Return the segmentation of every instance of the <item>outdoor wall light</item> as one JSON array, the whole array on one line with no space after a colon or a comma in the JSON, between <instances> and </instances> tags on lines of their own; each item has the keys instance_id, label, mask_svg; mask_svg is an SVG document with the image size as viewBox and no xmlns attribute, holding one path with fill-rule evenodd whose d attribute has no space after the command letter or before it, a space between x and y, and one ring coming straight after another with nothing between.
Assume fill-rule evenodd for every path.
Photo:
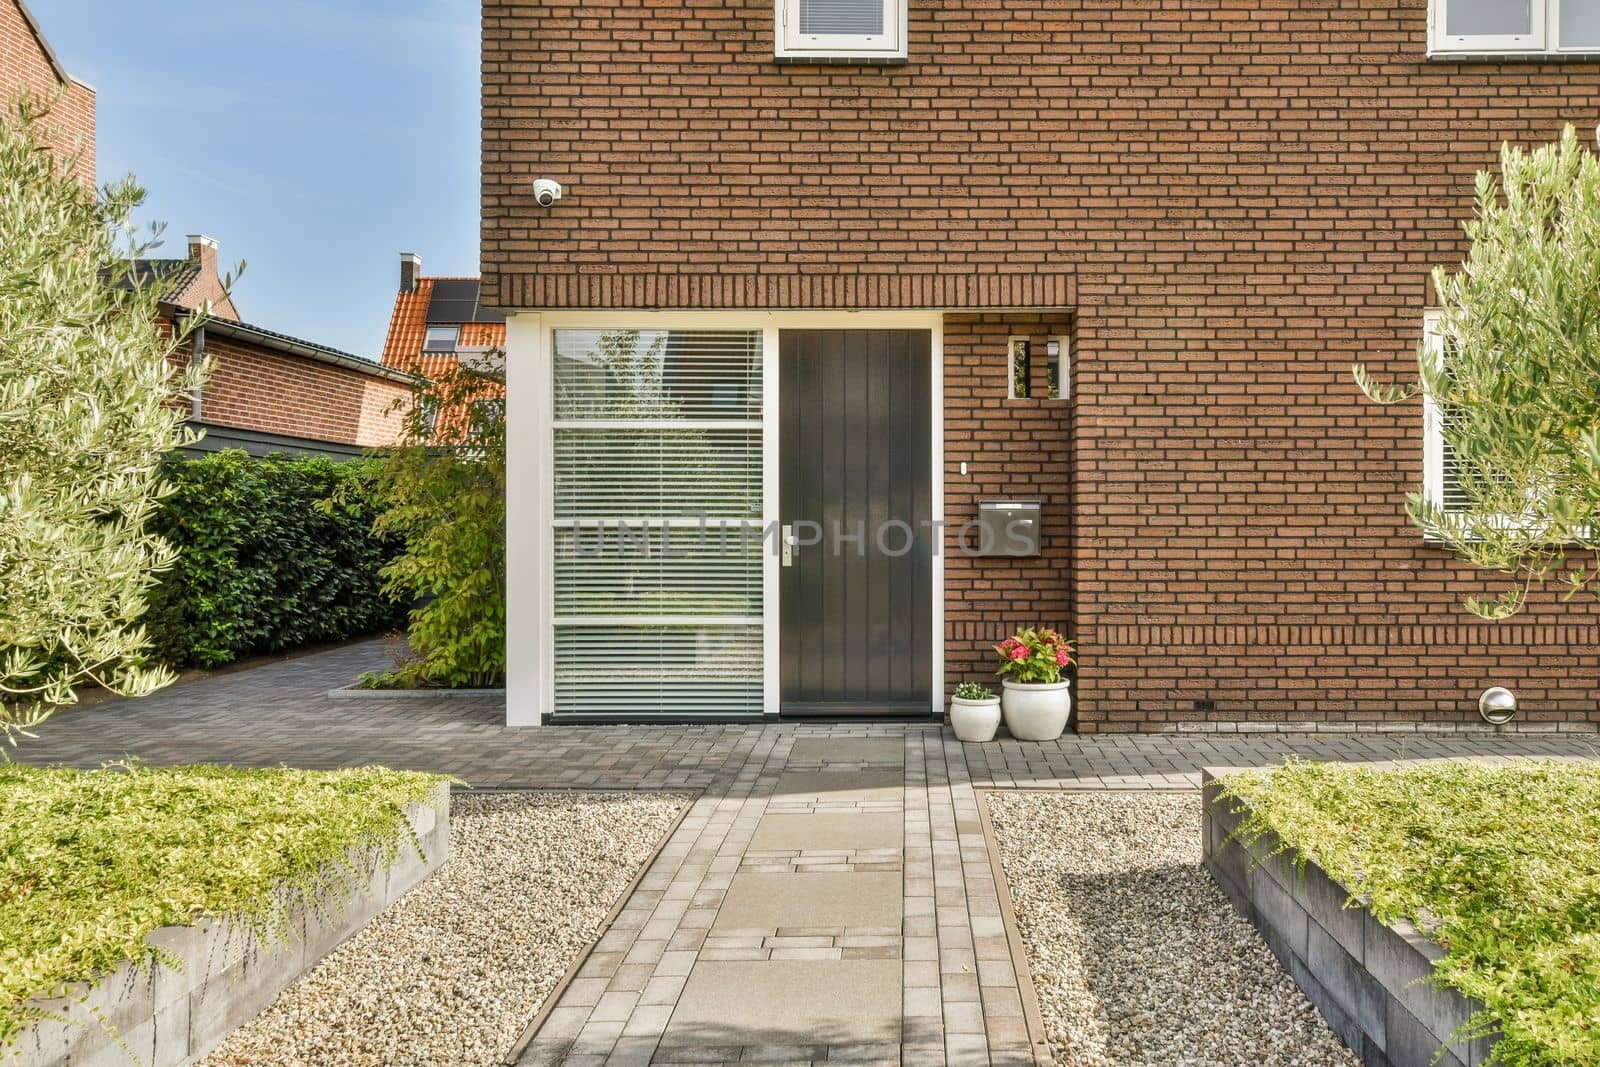
<instances>
[{"instance_id":1,"label":"outdoor wall light","mask_svg":"<svg viewBox=\"0 0 1600 1067\"><path fill-rule=\"evenodd\" d=\"M1493 687L1484 691L1480 697L1479 708L1482 718L1491 724L1499 726L1509 723L1516 715L1518 708L1517 698L1509 689L1502 687Z\"/></svg>"}]
</instances>

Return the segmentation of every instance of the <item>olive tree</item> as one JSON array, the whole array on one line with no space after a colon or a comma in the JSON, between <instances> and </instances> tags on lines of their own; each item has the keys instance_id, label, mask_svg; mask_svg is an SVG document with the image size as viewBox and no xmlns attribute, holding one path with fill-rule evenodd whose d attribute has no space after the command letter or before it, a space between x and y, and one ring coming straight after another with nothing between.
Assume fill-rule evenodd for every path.
<instances>
[{"instance_id":1,"label":"olive tree","mask_svg":"<svg viewBox=\"0 0 1600 1067\"><path fill-rule=\"evenodd\" d=\"M1484 618L1503 618L1520 611L1534 585L1547 584L1572 595L1596 588L1594 554L1600 542L1600 158L1582 144L1569 125L1558 142L1527 151L1507 145L1502 149L1499 179L1489 170L1477 174L1475 216L1464 225L1471 249L1458 270L1435 269L1433 278L1440 308L1438 345L1423 345L1416 382L1402 386L1378 384L1361 365L1354 377L1368 397L1388 405L1422 395L1436 413L1463 507L1449 509L1425 492L1408 495L1407 514L1426 534L1475 567L1509 576L1506 589L1496 596L1467 598L1467 608Z\"/></svg>"},{"instance_id":2,"label":"olive tree","mask_svg":"<svg viewBox=\"0 0 1600 1067\"><path fill-rule=\"evenodd\" d=\"M144 694L170 681L168 672L145 662L146 634L140 622L155 575L173 561L170 547L147 530L147 522L164 494L159 469L164 454L187 440L181 397L197 386L200 367L177 370L171 357L201 316L169 331L160 321L157 288L133 283L128 264L151 247L133 228L132 215L145 194L130 178L95 193L72 175L73 160L55 156L48 146L48 111L26 98L0 110L0 734L12 743L91 683L127 696Z\"/></svg>"}]
</instances>

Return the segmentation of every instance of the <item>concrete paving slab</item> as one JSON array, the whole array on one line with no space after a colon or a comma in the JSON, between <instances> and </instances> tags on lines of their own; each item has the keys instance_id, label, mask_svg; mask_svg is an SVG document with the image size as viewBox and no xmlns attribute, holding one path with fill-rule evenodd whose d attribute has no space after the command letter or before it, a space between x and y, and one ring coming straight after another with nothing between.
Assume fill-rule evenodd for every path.
<instances>
[{"instance_id":1,"label":"concrete paving slab","mask_svg":"<svg viewBox=\"0 0 1600 1067\"><path fill-rule=\"evenodd\" d=\"M903 783L903 770L891 768L850 771L786 771L779 776L773 798L778 801L801 800L815 800L837 803L899 800Z\"/></svg>"},{"instance_id":2,"label":"concrete paving slab","mask_svg":"<svg viewBox=\"0 0 1600 1067\"><path fill-rule=\"evenodd\" d=\"M899 848L902 839L903 817L898 813L828 814L766 814L760 820L747 848L754 851Z\"/></svg>"},{"instance_id":3,"label":"concrete paving slab","mask_svg":"<svg viewBox=\"0 0 1600 1067\"><path fill-rule=\"evenodd\" d=\"M803 961L701 962L692 973L662 1039L662 1047L701 1046L841 1045L898 1044L900 1037L901 1001L900 963L891 960Z\"/></svg>"},{"instance_id":4,"label":"concrete paving slab","mask_svg":"<svg viewBox=\"0 0 1600 1067\"><path fill-rule=\"evenodd\" d=\"M713 937L719 929L778 929L788 927L862 927L899 929L901 925L902 877L897 873L740 873L734 879L712 929ZM797 948L809 946L786 943L776 947Z\"/></svg>"},{"instance_id":5,"label":"concrete paving slab","mask_svg":"<svg viewBox=\"0 0 1600 1067\"><path fill-rule=\"evenodd\" d=\"M802 737L794 741L788 760L794 763L804 763L834 761L839 762L904 762L904 740L891 739Z\"/></svg>"}]
</instances>

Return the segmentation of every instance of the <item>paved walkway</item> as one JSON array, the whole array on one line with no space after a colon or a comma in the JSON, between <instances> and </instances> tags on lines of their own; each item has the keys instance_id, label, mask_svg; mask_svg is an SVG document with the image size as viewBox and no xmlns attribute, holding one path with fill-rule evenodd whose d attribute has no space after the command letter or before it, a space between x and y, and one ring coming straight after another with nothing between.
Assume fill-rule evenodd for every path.
<instances>
[{"instance_id":1,"label":"paved walkway","mask_svg":"<svg viewBox=\"0 0 1600 1067\"><path fill-rule=\"evenodd\" d=\"M665 1064L761 1061L1004 1064L1034 1062L1023 1014L1023 988L1014 969L978 812L980 787L1192 788L1202 765L1259 765L1295 752L1313 758L1365 761L1448 756L1595 755L1593 738L1398 735L1070 736L1050 744L963 745L934 725L790 725L504 729L498 701L454 698L334 701L324 692L383 662L383 646L369 642L178 686L143 700L63 713L16 753L23 761L86 766L130 754L156 764L200 761L326 767L374 763L452 773L481 788L701 789L701 794L518 1061L523 1064Z\"/></svg>"}]
</instances>

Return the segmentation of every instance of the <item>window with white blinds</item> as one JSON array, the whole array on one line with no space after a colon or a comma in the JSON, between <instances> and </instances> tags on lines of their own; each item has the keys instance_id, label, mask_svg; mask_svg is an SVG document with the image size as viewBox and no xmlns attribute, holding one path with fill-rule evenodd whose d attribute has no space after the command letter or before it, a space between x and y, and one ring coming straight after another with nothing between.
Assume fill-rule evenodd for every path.
<instances>
[{"instance_id":1,"label":"window with white blinds","mask_svg":"<svg viewBox=\"0 0 1600 1067\"><path fill-rule=\"evenodd\" d=\"M906 0L777 0L777 29L774 52L778 57L827 59L832 58L891 59L905 57Z\"/></svg>"},{"instance_id":2,"label":"window with white blinds","mask_svg":"<svg viewBox=\"0 0 1600 1067\"><path fill-rule=\"evenodd\" d=\"M1446 437L1446 431L1455 415L1449 408L1440 405L1430 397L1424 397L1424 443L1425 491L1431 501L1442 506L1446 512L1458 514L1467 510L1469 502L1462 488L1458 460ZM1445 353L1445 342L1437 312L1428 312L1424 320L1425 353L1429 359L1442 363Z\"/></svg>"},{"instance_id":3,"label":"window with white blinds","mask_svg":"<svg viewBox=\"0 0 1600 1067\"><path fill-rule=\"evenodd\" d=\"M800 33L810 35L836 35L866 36L883 34L885 0L797 0Z\"/></svg>"},{"instance_id":4,"label":"window with white blinds","mask_svg":"<svg viewBox=\"0 0 1600 1067\"><path fill-rule=\"evenodd\" d=\"M762 705L762 334L758 331L556 330L554 334L554 711L559 715L706 715L759 713Z\"/></svg>"}]
</instances>

